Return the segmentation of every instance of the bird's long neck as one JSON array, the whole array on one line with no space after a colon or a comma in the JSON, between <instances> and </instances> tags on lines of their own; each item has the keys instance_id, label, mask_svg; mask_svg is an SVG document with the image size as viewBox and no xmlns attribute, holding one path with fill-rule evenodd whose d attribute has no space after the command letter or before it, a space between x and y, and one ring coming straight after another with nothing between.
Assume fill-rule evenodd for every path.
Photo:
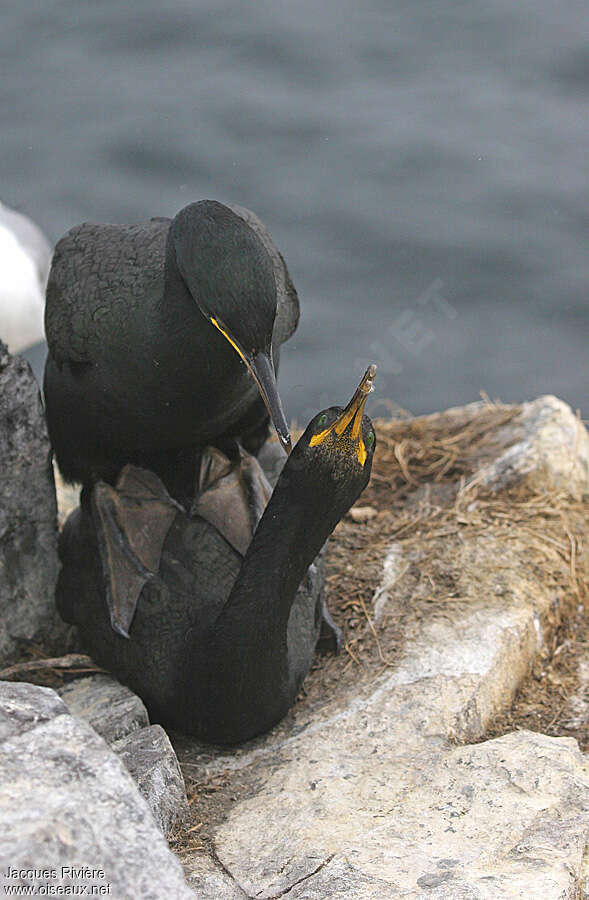
<instances>
[{"instance_id":1,"label":"bird's long neck","mask_svg":"<svg viewBox=\"0 0 589 900\"><path fill-rule=\"evenodd\" d=\"M228 730L227 739L231 741L231 733L247 734L249 719L256 719L259 731L268 728L283 716L293 701L299 686L289 663L287 632L288 621L297 590L306 572L342 513L330 506L327 497L318 505L316 493L298 490L287 463L256 531L230 595L215 623L210 638L216 667L206 674L211 696L223 697L222 707Z\"/></svg>"}]
</instances>

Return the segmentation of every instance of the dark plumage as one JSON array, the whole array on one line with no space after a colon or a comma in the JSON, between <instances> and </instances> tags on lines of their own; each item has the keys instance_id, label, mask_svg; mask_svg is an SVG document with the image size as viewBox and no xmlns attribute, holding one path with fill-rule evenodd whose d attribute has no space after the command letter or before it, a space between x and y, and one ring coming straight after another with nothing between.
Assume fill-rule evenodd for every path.
<instances>
[{"instance_id":1,"label":"dark plumage","mask_svg":"<svg viewBox=\"0 0 589 900\"><path fill-rule=\"evenodd\" d=\"M332 530L369 482L375 439L370 419L362 413L375 371L371 366L345 410L335 406L316 415L286 461L244 558L223 536L241 502L240 491L213 479L211 503L206 489L196 503L191 517L174 505L155 476L130 467L124 470L117 491L107 488L114 510L124 515L129 505L139 506L145 520L157 523L170 514L157 574L145 573L127 639L113 631L104 585L96 519L86 506L75 511L67 522L60 540L61 571L57 591L58 605L65 620L76 623L93 657L141 695L154 719L209 741L231 744L251 738L274 725L289 709L311 664L324 610L321 575L309 568ZM149 528L142 528L144 560L150 556ZM128 568L124 553L115 559L115 567ZM210 510L217 525L211 525Z\"/></svg>"},{"instance_id":2,"label":"dark plumage","mask_svg":"<svg viewBox=\"0 0 589 900\"><path fill-rule=\"evenodd\" d=\"M48 284L45 322L49 349L44 384L49 432L59 466L65 479L91 485L101 479L113 483L122 466L129 462L152 469L165 479L188 459L189 476L194 447L236 436L257 450L266 435L267 405L284 445L289 444L288 429L279 401L274 372L280 346L296 328L299 313L297 297L283 259L263 225L251 211L203 200L181 210L173 220L159 218L140 225L83 224L71 230L56 246ZM183 500L192 494L188 483L179 488L168 481L168 488Z\"/></svg>"}]
</instances>

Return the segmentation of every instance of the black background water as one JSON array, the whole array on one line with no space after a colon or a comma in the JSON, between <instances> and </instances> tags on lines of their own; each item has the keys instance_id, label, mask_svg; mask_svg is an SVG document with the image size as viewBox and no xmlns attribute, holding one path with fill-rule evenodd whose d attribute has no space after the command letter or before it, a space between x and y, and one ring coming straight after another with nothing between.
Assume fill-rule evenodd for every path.
<instances>
[{"instance_id":1,"label":"black background water","mask_svg":"<svg viewBox=\"0 0 589 900\"><path fill-rule=\"evenodd\" d=\"M303 422L324 405L346 401L367 361L379 363L378 389L371 411L385 413L384 398L417 413L478 399L480 389L510 402L551 391L587 413L589 306L589 17L586 0L556 4L547 0L434 3L335 0L280 2L103 2L82 3L27 0L0 13L2 127L0 135L0 198L36 218L53 240L80 221L137 221L156 214L172 215L189 201L210 197L251 206L268 225L285 256L301 298L302 318L298 333L284 349L280 381L287 414Z\"/></svg>"}]
</instances>

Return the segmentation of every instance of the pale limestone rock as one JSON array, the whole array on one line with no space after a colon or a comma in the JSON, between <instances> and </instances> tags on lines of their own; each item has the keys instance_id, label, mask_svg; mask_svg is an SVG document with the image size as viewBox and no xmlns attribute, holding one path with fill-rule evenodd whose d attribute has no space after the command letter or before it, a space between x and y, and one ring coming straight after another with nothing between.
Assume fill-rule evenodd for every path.
<instances>
[{"instance_id":1,"label":"pale limestone rock","mask_svg":"<svg viewBox=\"0 0 589 900\"><path fill-rule=\"evenodd\" d=\"M132 733L149 725L148 713L141 699L128 688L109 675L98 674L77 679L60 688L58 692L72 714L85 721L110 744Z\"/></svg>"},{"instance_id":2,"label":"pale limestone rock","mask_svg":"<svg viewBox=\"0 0 589 900\"><path fill-rule=\"evenodd\" d=\"M589 846L586 848L582 866L582 874L580 886L580 900L589 900Z\"/></svg>"},{"instance_id":3,"label":"pale limestone rock","mask_svg":"<svg viewBox=\"0 0 589 900\"><path fill-rule=\"evenodd\" d=\"M52 250L44 234L32 219L0 202L0 269L2 273L2 286L0 294L0 337L14 353L43 338L43 322L45 291L51 258Z\"/></svg>"},{"instance_id":4,"label":"pale limestone rock","mask_svg":"<svg viewBox=\"0 0 589 900\"><path fill-rule=\"evenodd\" d=\"M25 683L0 682L0 742L16 734L23 734L43 723L49 721L65 712L64 704L52 689L37 686Z\"/></svg>"},{"instance_id":5,"label":"pale limestone rock","mask_svg":"<svg viewBox=\"0 0 589 900\"><path fill-rule=\"evenodd\" d=\"M193 888L199 898L215 900L241 900L248 896L236 883L233 879L224 872L209 856L203 853L187 853L180 856L181 861L188 884Z\"/></svg>"},{"instance_id":6,"label":"pale limestone rock","mask_svg":"<svg viewBox=\"0 0 589 900\"><path fill-rule=\"evenodd\" d=\"M93 885L99 889L109 885L108 897L159 900L165 897L181 900L196 896L185 882L180 865L169 850L147 804L120 760L88 725L69 715L67 708L53 691L29 685L0 683L0 720L3 724L0 751L0 882L2 886L33 885L38 896L47 891L45 885L79 888L84 885L89 896ZM103 874L89 873L62 877L62 866L100 870ZM57 874L47 876L44 869Z\"/></svg>"},{"instance_id":7,"label":"pale limestone rock","mask_svg":"<svg viewBox=\"0 0 589 900\"><path fill-rule=\"evenodd\" d=\"M574 896L589 824L589 771L574 741L521 732L478 745L411 752L357 735L354 744L335 727L324 733L299 738L289 749L289 763L270 779L256 797L241 804L217 833L216 846L220 860L247 895L270 899L297 884L292 897L340 896L329 888L333 873L339 871L351 896L420 898L435 888L434 896L496 898Z\"/></svg>"},{"instance_id":8,"label":"pale limestone rock","mask_svg":"<svg viewBox=\"0 0 589 900\"><path fill-rule=\"evenodd\" d=\"M568 405L556 397L548 395L522 405L520 415L497 432L497 441L505 445L506 449L490 464L482 467L473 480L477 483L498 491L510 485L524 481L536 491L563 490L577 499L589 491L589 436L579 417L575 416Z\"/></svg>"},{"instance_id":9,"label":"pale limestone rock","mask_svg":"<svg viewBox=\"0 0 589 900\"><path fill-rule=\"evenodd\" d=\"M79 485L74 485L66 483L60 473L55 458L53 461L53 469L57 502L57 509L58 525L60 529L63 526L69 515L80 504L80 497L81 489Z\"/></svg>"},{"instance_id":10,"label":"pale limestone rock","mask_svg":"<svg viewBox=\"0 0 589 900\"><path fill-rule=\"evenodd\" d=\"M165 731L158 725L153 725L132 732L125 737L116 741L111 745L135 781L141 793L147 801L155 819L165 836L169 835L173 828L177 825L186 823L189 813L185 785L175 752Z\"/></svg>"}]
</instances>

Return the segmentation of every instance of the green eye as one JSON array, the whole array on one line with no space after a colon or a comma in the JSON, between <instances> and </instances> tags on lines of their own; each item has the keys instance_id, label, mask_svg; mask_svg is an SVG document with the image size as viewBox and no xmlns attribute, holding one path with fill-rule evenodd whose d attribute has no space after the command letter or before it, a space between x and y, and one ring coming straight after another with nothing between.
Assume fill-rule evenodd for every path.
<instances>
[{"instance_id":1,"label":"green eye","mask_svg":"<svg viewBox=\"0 0 589 900\"><path fill-rule=\"evenodd\" d=\"M317 427L322 429L325 425L327 421L327 414L323 414L318 418L317 423Z\"/></svg>"},{"instance_id":2,"label":"green eye","mask_svg":"<svg viewBox=\"0 0 589 900\"><path fill-rule=\"evenodd\" d=\"M368 448L372 447L372 446L374 442L374 432L370 431L367 436L366 440L366 444Z\"/></svg>"}]
</instances>

